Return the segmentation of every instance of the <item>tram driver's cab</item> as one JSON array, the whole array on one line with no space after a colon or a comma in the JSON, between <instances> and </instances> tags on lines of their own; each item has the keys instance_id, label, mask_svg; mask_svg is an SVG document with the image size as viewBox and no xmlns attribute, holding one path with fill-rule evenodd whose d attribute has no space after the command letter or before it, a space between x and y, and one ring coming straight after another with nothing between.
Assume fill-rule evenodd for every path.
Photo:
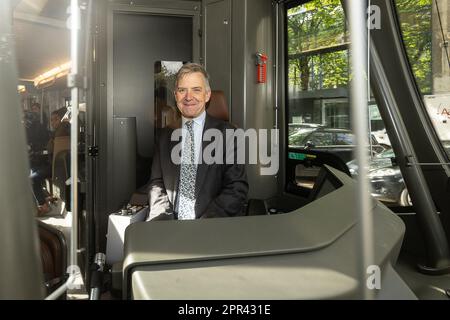
<instances>
[{"instance_id":1,"label":"tram driver's cab","mask_svg":"<svg viewBox=\"0 0 450 320\"><path fill-rule=\"evenodd\" d=\"M362 147L355 143L356 122L351 122L359 109L352 109L351 81L354 76L351 66L350 8L345 8L342 1L261 0L137 1L33 1L5 0L13 14L0 13L0 36L14 34L17 67L0 59L0 93L9 106L1 107L0 136L18 137L8 156L0 155L2 169L1 194L7 198L26 193L29 199L15 203L5 202L0 233L10 237L0 245L1 255L11 257L1 287L15 297L44 298L43 283L50 298L135 299L349 299L368 298L362 267L368 261L381 278L372 298L385 299L445 298L450 258L448 247L448 156L443 148L450 137L443 106L450 102L445 47L437 40L443 0L416 3L400 0L372 0L369 18L380 14L380 27L368 30L369 41L363 41L370 64L364 72L371 77L361 90L367 93L367 125ZM180 119L173 93L175 72L186 62L200 62L209 73L212 92L207 113L232 124L235 128L267 133L264 147L254 164L246 158L249 193L243 214L235 217L181 221L145 221L148 214L148 185L157 138L161 130ZM36 101L41 104L40 123L61 107L70 108L75 136L56 137L47 190L58 198L51 211L36 218L24 148L25 139L17 112L11 112L10 103L27 112ZM367 166L372 197L359 196L358 167L354 150L366 150L370 157ZM261 151L261 143L245 135L246 146ZM82 287L66 290L75 275ZM369 213L364 216L358 206L365 198ZM9 85L18 78L21 86L17 100L16 83ZM34 251L36 238L40 239L39 253ZM69 12L81 19L69 19ZM371 232L361 232L368 224ZM21 233L9 232L20 227Z\"/></svg>"}]
</instances>

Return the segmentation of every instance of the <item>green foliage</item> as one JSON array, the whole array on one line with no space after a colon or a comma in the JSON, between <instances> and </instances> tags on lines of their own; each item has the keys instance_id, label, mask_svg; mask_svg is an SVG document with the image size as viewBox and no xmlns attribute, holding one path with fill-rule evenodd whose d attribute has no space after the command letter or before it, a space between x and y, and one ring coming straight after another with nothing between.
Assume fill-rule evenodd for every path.
<instances>
[{"instance_id":1,"label":"green foliage","mask_svg":"<svg viewBox=\"0 0 450 320\"><path fill-rule=\"evenodd\" d=\"M431 93L432 83L432 67L431 63L432 33L431 21L432 5L432 0L397 0L396 3L403 39L410 63L418 85L423 94L427 94Z\"/></svg>"},{"instance_id":2,"label":"green foliage","mask_svg":"<svg viewBox=\"0 0 450 320\"><path fill-rule=\"evenodd\" d=\"M289 67L289 84L298 87L302 90L310 90L326 88L334 88L347 85L348 79L348 62L346 50L342 50L335 52L328 52L331 47L344 44L348 41L343 10L339 0L329 0L323 1L315 0L288 10L288 45Z\"/></svg>"},{"instance_id":3,"label":"green foliage","mask_svg":"<svg viewBox=\"0 0 450 320\"><path fill-rule=\"evenodd\" d=\"M348 50L343 46L349 42L344 13L340 0L314 0L288 10L287 29L288 53L288 76L289 86L299 90L312 90L347 87L349 78L348 69ZM422 93L431 93L432 72L431 67L431 0L397 0L396 3L401 24L403 38L412 68Z\"/></svg>"}]
</instances>

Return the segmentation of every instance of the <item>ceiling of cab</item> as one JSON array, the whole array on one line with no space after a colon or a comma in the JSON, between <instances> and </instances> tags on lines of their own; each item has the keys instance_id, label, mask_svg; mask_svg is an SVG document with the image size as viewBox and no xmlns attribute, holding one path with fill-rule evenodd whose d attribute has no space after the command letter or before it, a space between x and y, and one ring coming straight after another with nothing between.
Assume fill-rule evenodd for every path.
<instances>
[{"instance_id":1,"label":"ceiling of cab","mask_svg":"<svg viewBox=\"0 0 450 320\"><path fill-rule=\"evenodd\" d=\"M69 0L15 0L13 33L14 31L16 50L19 74L19 79L34 79L39 75L70 60L70 31L66 27L66 21L68 17L67 10L69 4Z\"/></svg>"}]
</instances>

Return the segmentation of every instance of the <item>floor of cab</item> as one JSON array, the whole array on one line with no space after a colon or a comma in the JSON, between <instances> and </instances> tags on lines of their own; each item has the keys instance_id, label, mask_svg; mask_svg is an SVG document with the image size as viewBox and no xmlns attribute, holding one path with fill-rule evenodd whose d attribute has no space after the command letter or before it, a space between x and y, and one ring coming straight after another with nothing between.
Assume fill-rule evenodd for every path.
<instances>
[{"instance_id":1,"label":"floor of cab","mask_svg":"<svg viewBox=\"0 0 450 320\"><path fill-rule=\"evenodd\" d=\"M402 253L399 257L395 269L417 297L420 300L450 300L450 274L440 275L428 275L419 272L417 266L420 260L410 254Z\"/></svg>"}]
</instances>

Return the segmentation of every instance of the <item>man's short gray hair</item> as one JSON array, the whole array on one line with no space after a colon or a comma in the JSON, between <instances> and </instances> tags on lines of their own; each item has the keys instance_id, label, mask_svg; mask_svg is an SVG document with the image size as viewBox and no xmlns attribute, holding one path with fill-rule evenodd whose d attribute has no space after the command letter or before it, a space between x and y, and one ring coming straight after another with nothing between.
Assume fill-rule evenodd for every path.
<instances>
[{"instance_id":1,"label":"man's short gray hair","mask_svg":"<svg viewBox=\"0 0 450 320\"><path fill-rule=\"evenodd\" d=\"M176 75L175 87L177 89L179 80L180 80L185 76L189 74L196 73L198 72L202 74L204 78L205 82L206 88L208 91L212 91L211 90L209 82L209 76L207 72L203 66L199 64L195 63L187 63L182 66L179 70Z\"/></svg>"}]
</instances>

